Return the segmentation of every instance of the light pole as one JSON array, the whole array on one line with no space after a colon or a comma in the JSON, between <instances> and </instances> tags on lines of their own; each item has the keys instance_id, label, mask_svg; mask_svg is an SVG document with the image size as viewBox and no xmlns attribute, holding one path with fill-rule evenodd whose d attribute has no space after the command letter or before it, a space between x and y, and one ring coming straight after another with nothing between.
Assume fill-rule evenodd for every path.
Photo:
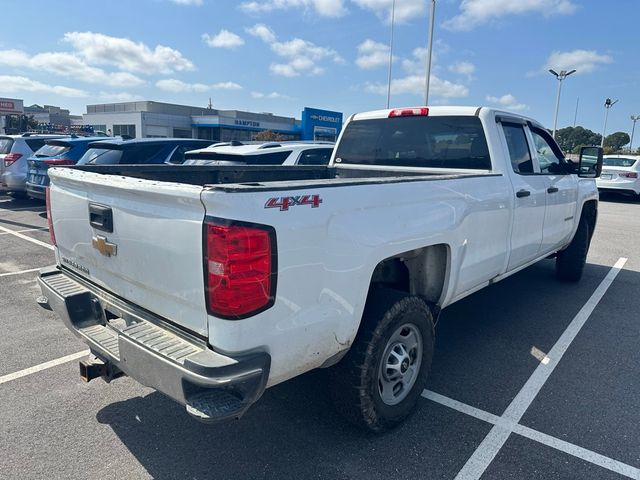
<instances>
[{"instance_id":1,"label":"light pole","mask_svg":"<svg viewBox=\"0 0 640 480\"><path fill-rule=\"evenodd\" d=\"M558 85L556 104L554 118L554 123L553 132L552 136L555 138L560 100L561 93L562 81L570 75L577 71L574 69L569 71L563 70L559 73L558 73L552 69L549 69L549 72L555 76L559 82Z\"/></svg>"},{"instance_id":2,"label":"light pole","mask_svg":"<svg viewBox=\"0 0 640 480\"><path fill-rule=\"evenodd\" d=\"M618 102L618 100L613 101L609 98L607 98L604 105L605 107L605 115L604 124L601 142L601 148L605 147L604 146L604 142L605 138L608 115L609 110L614 104Z\"/></svg>"},{"instance_id":3,"label":"light pole","mask_svg":"<svg viewBox=\"0 0 640 480\"><path fill-rule=\"evenodd\" d=\"M632 120L633 124L631 135L630 143L630 147L629 148L631 154L633 152L632 148L633 144L633 140L635 127L636 121L640 120L640 115L631 115L630 119Z\"/></svg>"},{"instance_id":4,"label":"light pole","mask_svg":"<svg viewBox=\"0 0 640 480\"><path fill-rule=\"evenodd\" d=\"M428 38L427 61L426 69L425 86L425 100L424 105L427 106L429 97L430 78L431 64L432 60L433 42L433 37L435 14L436 0L431 1L430 17L430 21Z\"/></svg>"},{"instance_id":5,"label":"light pole","mask_svg":"<svg viewBox=\"0 0 640 480\"><path fill-rule=\"evenodd\" d=\"M395 7L396 0L393 0L392 4L391 19L391 26L390 49L389 55L388 76L388 82L387 103L386 108L388 109L390 105L391 84L392 80L392 63L393 55L394 33Z\"/></svg>"}]
</instances>

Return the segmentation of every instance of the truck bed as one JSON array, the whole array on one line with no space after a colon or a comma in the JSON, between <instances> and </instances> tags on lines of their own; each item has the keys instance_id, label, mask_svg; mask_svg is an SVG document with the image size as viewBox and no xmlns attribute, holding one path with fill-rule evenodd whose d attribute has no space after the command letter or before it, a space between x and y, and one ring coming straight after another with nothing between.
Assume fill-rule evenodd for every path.
<instances>
[{"instance_id":1,"label":"truck bed","mask_svg":"<svg viewBox=\"0 0 640 480\"><path fill-rule=\"evenodd\" d=\"M257 191L299 188L307 186L320 187L325 186L370 184L453 179L497 175L489 172L481 173L465 171L458 173L443 172L386 170L374 169L356 169L340 167L310 166L295 166L291 167L275 166L233 166L179 165L80 165L67 168L107 175L111 175L182 184L206 186L225 191Z\"/></svg>"}]
</instances>

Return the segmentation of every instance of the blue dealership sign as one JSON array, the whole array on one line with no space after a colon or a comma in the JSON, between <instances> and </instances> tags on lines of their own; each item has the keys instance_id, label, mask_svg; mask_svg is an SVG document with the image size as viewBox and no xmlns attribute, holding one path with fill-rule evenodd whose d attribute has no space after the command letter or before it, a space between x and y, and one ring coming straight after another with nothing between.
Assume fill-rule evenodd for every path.
<instances>
[{"instance_id":1,"label":"blue dealership sign","mask_svg":"<svg viewBox=\"0 0 640 480\"><path fill-rule=\"evenodd\" d=\"M302 140L326 140L335 141L342 127L343 114L340 112L329 111L305 107L302 113L301 123L302 131L301 136Z\"/></svg>"}]
</instances>

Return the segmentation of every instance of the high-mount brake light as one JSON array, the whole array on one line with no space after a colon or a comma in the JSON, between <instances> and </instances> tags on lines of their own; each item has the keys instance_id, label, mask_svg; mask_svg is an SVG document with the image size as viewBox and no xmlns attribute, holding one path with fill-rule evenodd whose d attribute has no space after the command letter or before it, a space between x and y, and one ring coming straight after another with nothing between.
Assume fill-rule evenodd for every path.
<instances>
[{"instance_id":1,"label":"high-mount brake light","mask_svg":"<svg viewBox=\"0 0 640 480\"><path fill-rule=\"evenodd\" d=\"M50 187L45 188L46 208L47 220L51 241L54 246L57 245L54 231L52 218L51 211L50 188Z\"/></svg>"},{"instance_id":2,"label":"high-mount brake light","mask_svg":"<svg viewBox=\"0 0 640 480\"><path fill-rule=\"evenodd\" d=\"M209 314L228 319L242 319L258 313L272 306L275 301L276 279L276 239L274 229L269 226L212 220L207 220L204 227L205 265L204 269L205 279L205 295Z\"/></svg>"},{"instance_id":3,"label":"high-mount brake light","mask_svg":"<svg viewBox=\"0 0 640 480\"><path fill-rule=\"evenodd\" d=\"M55 159L49 159L43 160L43 163L49 166L55 166L74 165L76 161L65 159L57 158Z\"/></svg>"},{"instance_id":4,"label":"high-mount brake light","mask_svg":"<svg viewBox=\"0 0 640 480\"><path fill-rule=\"evenodd\" d=\"M389 112L388 118L400 117L411 116L428 116L429 112L429 108L425 107L417 107L415 108L406 108L394 109Z\"/></svg>"},{"instance_id":5,"label":"high-mount brake light","mask_svg":"<svg viewBox=\"0 0 640 480\"><path fill-rule=\"evenodd\" d=\"M10 153L5 156L4 161L5 167L9 167L10 166L20 159L23 155L19 153Z\"/></svg>"}]
</instances>

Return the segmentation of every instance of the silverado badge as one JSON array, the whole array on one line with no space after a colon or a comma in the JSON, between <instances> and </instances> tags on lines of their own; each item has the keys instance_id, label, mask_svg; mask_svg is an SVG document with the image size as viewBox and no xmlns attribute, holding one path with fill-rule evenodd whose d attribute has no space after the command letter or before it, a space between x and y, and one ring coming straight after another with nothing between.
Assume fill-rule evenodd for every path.
<instances>
[{"instance_id":1,"label":"silverado badge","mask_svg":"<svg viewBox=\"0 0 640 480\"><path fill-rule=\"evenodd\" d=\"M117 245L113 243L108 242L107 237L100 235L92 237L92 246L98 250L102 255L108 256L117 256Z\"/></svg>"}]
</instances>

